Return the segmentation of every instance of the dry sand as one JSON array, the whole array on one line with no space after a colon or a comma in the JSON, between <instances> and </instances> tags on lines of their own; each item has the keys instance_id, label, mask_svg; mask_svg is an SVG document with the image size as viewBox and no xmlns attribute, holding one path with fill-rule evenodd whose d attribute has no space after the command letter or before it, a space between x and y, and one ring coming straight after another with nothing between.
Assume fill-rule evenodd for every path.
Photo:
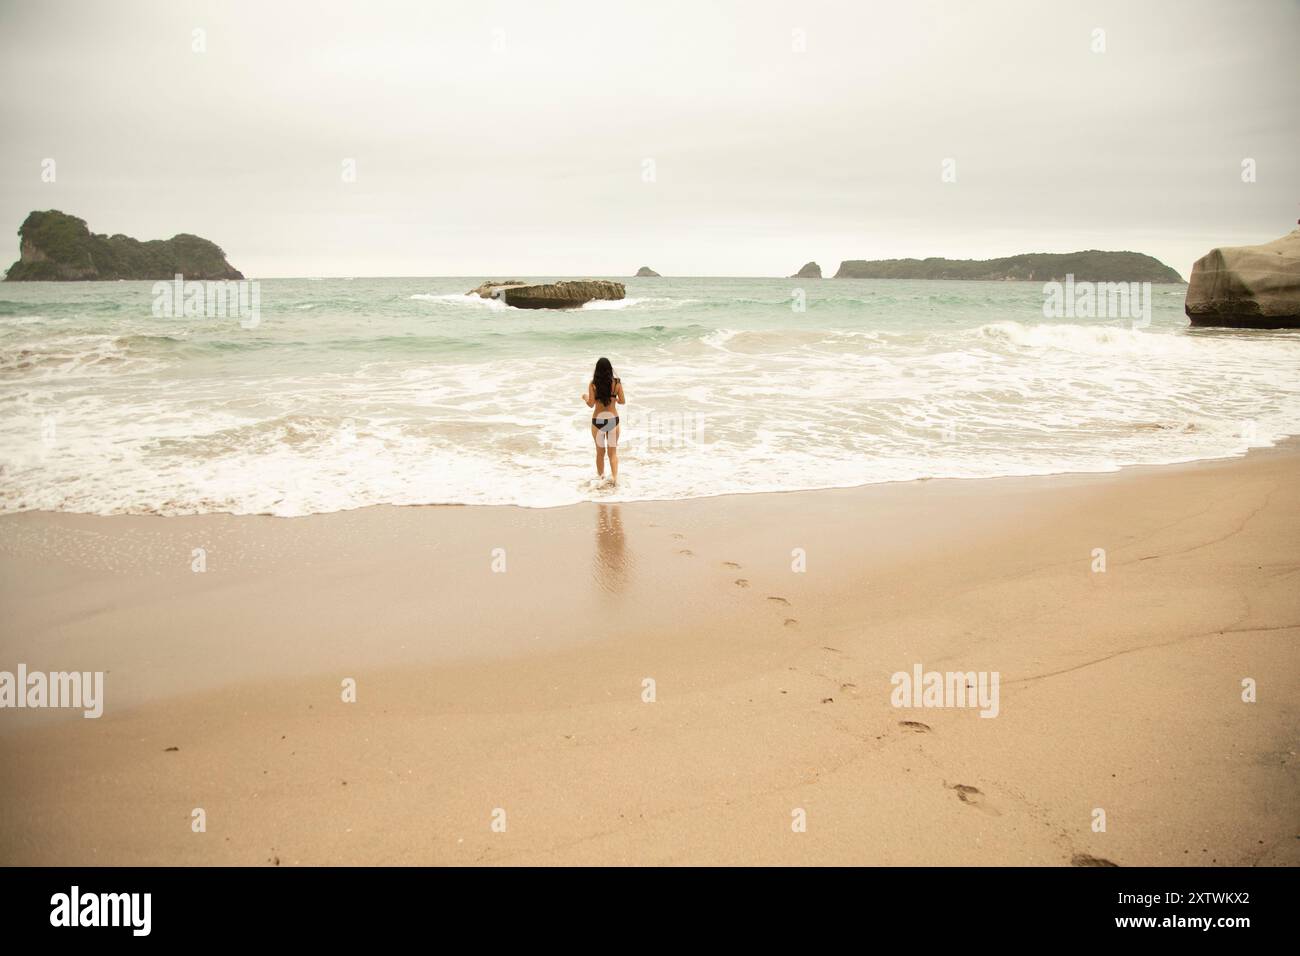
<instances>
[{"instance_id":1,"label":"dry sand","mask_svg":"<svg viewBox=\"0 0 1300 956\"><path fill-rule=\"evenodd\" d=\"M886 864L1300 864L1297 734L1300 717L1300 455L1294 445L1236 460L1090 476L912 483L836 491L537 510L509 508L380 508L300 519L103 517L32 513L0 517L0 669L107 670L105 716L93 721L69 711L0 710L0 864L629 864L633 863ZM999 672L999 716L986 720L974 708L893 708L890 676L920 663L926 670ZM206 572L192 572L193 548L206 549ZM1257 702L1243 702L1243 678L1257 681ZM191 831L193 809L206 811L206 833ZM341 700L344 679L357 681L356 703ZM793 548L806 552L806 572L792 571ZM1095 548L1106 549L1106 571L1093 571ZM1093 832L1095 809L1105 810L1106 832Z\"/></svg>"}]
</instances>

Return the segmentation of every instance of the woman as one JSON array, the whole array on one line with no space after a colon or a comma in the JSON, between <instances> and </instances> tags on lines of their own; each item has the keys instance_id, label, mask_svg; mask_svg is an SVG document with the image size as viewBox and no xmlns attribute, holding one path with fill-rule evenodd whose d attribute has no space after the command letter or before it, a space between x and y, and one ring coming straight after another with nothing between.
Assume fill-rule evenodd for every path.
<instances>
[{"instance_id":1,"label":"woman","mask_svg":"<svg viewBox=\"0 0 1300 956\"><path fill-rule=\"evenodd\" d=\"M617 413L617 405L626 401L620 379L615 377L609 359L601 357L596 364L592 379L583 398L587 406L595 411L592 420L592 435L596 445L596 468L598 477L603 477L606 452L608 450L612 480L616 485L618 474L617 444L619 433L619 417Z\"/></svg>"}]
</instances>

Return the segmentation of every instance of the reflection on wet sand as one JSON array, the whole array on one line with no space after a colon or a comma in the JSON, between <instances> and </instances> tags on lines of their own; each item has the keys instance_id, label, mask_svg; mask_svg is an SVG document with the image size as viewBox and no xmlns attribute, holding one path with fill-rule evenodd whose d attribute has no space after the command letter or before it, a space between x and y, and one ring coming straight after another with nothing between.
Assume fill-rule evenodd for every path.
<instances>
[{"instance_id":1,"label":"reflection on wet sand","mask_svg":"<svg viewBox=\"0 0 1300 956\"><path fill-rule=\"evenodd\" d=\"M632 559L627 550L620 505L599 504L597 508L596 537L596 547L593 559L593 576L600 587L604 590L617 593L623 589L632 566Z\"/></svg>"}]
</instances>

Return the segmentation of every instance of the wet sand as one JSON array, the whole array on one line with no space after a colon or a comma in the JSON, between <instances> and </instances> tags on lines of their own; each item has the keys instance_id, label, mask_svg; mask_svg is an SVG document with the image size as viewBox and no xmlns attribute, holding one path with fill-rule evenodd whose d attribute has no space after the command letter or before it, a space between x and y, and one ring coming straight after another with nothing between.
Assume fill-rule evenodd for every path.
<instances>
[{"instance_id":1,"label":"wet sand","mask_svg":"<svg viewBox=\"0 0 1300 956\"><path fill-rule=\"evenodd\" d=\"M1238 460L1130 470L1114 475L907 483L842 490L534 510L505 507L376 508L307 518L82 516L31 512L0 517L0 669L106 671L104 717L91 721L70 710L0 710L0 862L11 864L1044 864L1300 864L1300 819L1300 450L1293 444ZM970 707L893 707L891 674L923 670L999 674L998 716ZM1256 681L1256 702L1242 701L1245 679ZM205 812L206 832L193 832L194 809Z\"/></svg>"}]
</instances>

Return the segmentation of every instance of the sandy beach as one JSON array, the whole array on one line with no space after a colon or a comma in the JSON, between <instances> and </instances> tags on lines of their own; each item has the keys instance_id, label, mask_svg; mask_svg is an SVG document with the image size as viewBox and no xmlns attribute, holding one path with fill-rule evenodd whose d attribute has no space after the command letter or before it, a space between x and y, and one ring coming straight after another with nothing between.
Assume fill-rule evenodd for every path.
<instances>
[{"instance_id":1,"label":"sandy beach","mask_svg":"<svg viewBox=\"0 0 1300 956\"><path fill-rule=\"evenodd\" d=\"M105 671L104 716L90 720L69 709L0 712L0 864L696 864L1293 865L1300 862L1297 742L1300 712L1300 450L1294 442L1236 460L1137 469L1106 475L885 484L853 489L545 509L505 507L383 507L307 517L105 517L37 512L0 516L0 669ZM996 718L969 707L892 707L891 674L924 670L997 672L1001 685ZM1243 702L1243 679L1256 681L1256 702ZM204 810L206 832L193 832L194 809Z\"/></svg>"}]
</instances>

